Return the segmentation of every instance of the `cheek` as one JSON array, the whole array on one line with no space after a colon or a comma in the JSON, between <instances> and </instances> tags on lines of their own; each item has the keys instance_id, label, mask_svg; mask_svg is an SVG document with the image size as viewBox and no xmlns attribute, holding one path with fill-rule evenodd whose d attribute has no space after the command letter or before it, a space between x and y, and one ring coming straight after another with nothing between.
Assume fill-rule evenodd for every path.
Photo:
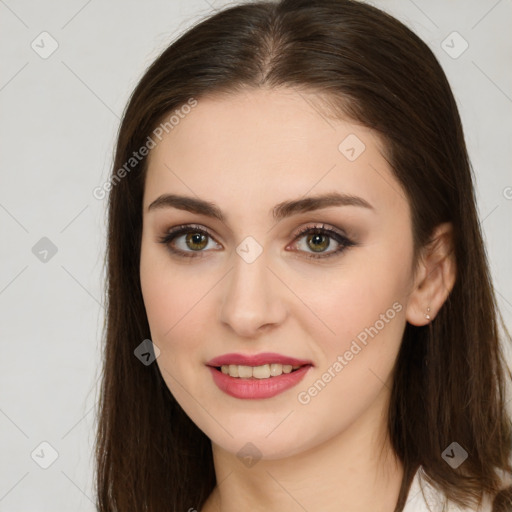
<instances>
[{"instance_id":1,"label":"cheek","mask_svg":"<svg viewBox=\"0 0 512 512\"><path fill-rule=\"evenodd\" d=\"M212 330L212 315L207 310L209 303L210 293L221 278L213 271L202 270L198 272L195 264L182 263L178 264L170 260L170 256L160 249L143 245L141 253L140 276L142 293L153 343L161 350L157 363L168 386L175 396L180 395L179 383L187 382L187 388L193 387L198 365L202 362L205 341Z\"/></svg>"},{"instance_id":2,"label":"cheek","mask_svg":"<svg viewBox=\"0 0 512 512\"><path fill-rule=\"evenodd\" d=\"M161 367L163 377L167 380L167 376L162 366L170 371L176 356L175 351L171 349L170 340L178 327L180 318L185 317L189 302L188 295L183 293L185 283L178 272L172 277L169 271L169 264L165 265L159 252L152 247L147 245L143 241L141 253L140 272L141 289L152 341L161 351L156 363Z\"/></svg>"},{"instance_id":3,"label":"cheek","mask_svg":"<svg viewBox=\"0 0 512 512\"><path fill-rule=\"evenodd\" d=\"M151 335L151 339L161 352L156 361L163 379L171 392L180 403L187 402L187 394L182 395L182 383L190 381L192 375L191 371L187 370L189 358L200 357L195 353L199 350L200 328L196 322L189 321L198 314L202 292L194 281L190 281L180 272L171 272L169 263L165 264L158 264L158 258L150 258L149 250L144 258L141 254L141 264L140 275L142 292Z\"/></svg>"},{"instance_id":4,"label":"cheek","mask_svg":"<svg viewBox=\"0 0 512 512\"><path fill-rule=\"evenodd\" d=\"M148 320L155 343L159 341L167 345L167 340L172 338L174 332L182 322L186 322L189 315L206 291L208 284L194 276L191 267L178 267L170 261L170 256L160 247L154 247L147 241L143 241L141 250L140 273L141 289Z\"/></svg>"},{"instance_id":5,"label":"cheek","mask_svg":"<svg viewBox=\"0 0 512 512\"><path fill-rule=\"evenodd\" d=\"M337 384L329 385L333 390L339 386L346 392L364 394L369 384L368 379L373 379L381 387L390 375L399 349L405 326L405 306L411 278L408 270L412 256L412 247L407 246L407 241L395 240L386 246L368 247L361 250L336 271L316 281L319 286L314 293L302 290L303 296L309 296L307 302L329 329L330 333L325 330L313 337L321 352L322 365L317 373L329 372L345 376L332 379L326 374L325 381L336 380ZM311 325L302 324L302 328L312 332Z\"/></svg>"},{"instance_id":6,"label":"cheek","mask_svg":"<svg viewBox=\"0 0 512 512\"><path fill-rule=\"evenodd\" d=\"M331 279L328 293L317 294L316 310L322 311L322 319L336 334L328 336L317 336L314 341L321 350L321 362L314 373L300 384L295 393L296 403L303 419L303 430L312 432L320 430L325 439L356 422L363 421L373 404L385 405L377 397L383 397L387 391L405 327L405 309L403 301L407 280L398 270L400 266L383 259L377 265L374 261L372 266L350 267L350 273L339 272L337 279ZM387 272L386 279L382 278L383 272Z\"/></svg>"},{"instance_id":7,"label":"cheek","mask_svg":"<svg viewBox=\"0 0 512 512\"><path fill-rule=\"evenodd\" d=\"M358 335L362 331L376 324L379 330L384 330L382 320L386 329L395 322L395 318L404 319L400 312L405 309L405 301L410 289L411 276L407 270L409 263L409 251L404 251L405 257L396 255L398 251L384 251L376 257L373 249L369 248L346 260L338 269L326 271L323 275L317 271L301 282L301 288L296 288L297 292L331 331L326 338L339 343ZM322 330L323 335L328 331Z\"/></svg>"},{"instance_id":8,"label":"cheek","mask_svg":"<svg viewBox=\"0 0 512 512\"><path fill-rule=\"evenodd\" d=\"M395 274L388 272L385 276L376 269L366 269L360 273L353 271L348 279L344 281L341 291L334 296L327 297L326 310L330 310L330 316L334 329L338 334L338 339L342 340L346 350L350 341L357 338L364 344L369 337L374 338L377 334L379 338L400 341L400 338L396 336L401 330L404 319L405 306L403 302L406 294L406 279L395 271Z\"/></svg>"}]
</instances>

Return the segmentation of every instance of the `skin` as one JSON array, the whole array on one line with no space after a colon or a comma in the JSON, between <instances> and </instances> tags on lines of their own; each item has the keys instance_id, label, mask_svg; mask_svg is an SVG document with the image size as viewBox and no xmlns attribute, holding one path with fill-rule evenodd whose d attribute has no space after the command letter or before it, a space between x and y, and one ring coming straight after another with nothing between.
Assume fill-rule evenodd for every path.
<instances>
[{"instance_id":1,"label":"skin","mask_svg":"<svg viewBox=\"0 0 512 512\"><path fill-rule=\"evenodd\" d=\"M427 306L433 320L453 286L455 270L451 255L451 226L442 224L435 232L435 241L414 265L410 208L405 195L383 156L383 146L376 132L351 121L327 119L314 96L290 89L253 91L200 99L197 106L151 151L144 193L140 277L152 339L161 352L156 361L168 387L187 414L211 440L218 484L201 512L246 510L248 502L253 511L337 510L393 512L404 470L390 447L385 427L393 367L406 323L425 325ZM272 398L251 400L231 397L217 388L205 363L213 357L230 352L247 353L273 352L313 361L314 365L298 385ZM270 212L280 202L334 191L359 196L372 205L372 209L355 206L336 206L300 213L276 222ZM298 401L298 394L308 390L366 328L372 326L394 305L399 310L329 383L306 404ZM189 223L204 227L212 236L198 258L174 256L158 239L173 227ZM307 258L318 253L306 234L296 241L294 235L301 228L320 224L344 232L355 245L323 259ZM163 193L183 194L216 203L226 216L226 222L175 208L147 209ZM349 134L355 134L367 148L352 162L337 148ZM248 235L261 245L263 253L249 265L235 250ZM236 453L249 442L257 448L259 460L249 468ZM173 241L175 247L192 254L195 248L181 234ZM329 236L330 245L322 253L333 252L339 244Z\"/></svg>"}]
</instances>

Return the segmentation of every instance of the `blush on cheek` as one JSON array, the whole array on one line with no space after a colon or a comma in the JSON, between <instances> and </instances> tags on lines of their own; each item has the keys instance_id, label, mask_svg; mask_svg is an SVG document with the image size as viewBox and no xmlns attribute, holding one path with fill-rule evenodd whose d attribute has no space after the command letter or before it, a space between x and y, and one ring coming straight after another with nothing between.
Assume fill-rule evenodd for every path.
<instances>
[{"instance_id":1,"label":"blush on cheek","mask_svg":"<svg viewBox=\"0 0 512 512\"><path fill-rule=\"evenodd\" d=\"M341 333L340 341L337 345L337 355L342 356L342 365L356 359L362 359L373 358L375 354L379 353L387 359L386 354L394 355L400 343L405 325L403 305L397 300L378 298L373 301L354 300L339 316L345 324L340 326ZM371 304L371 311L367 310Z\"/></svg>"},{"instance_id":2,"label":"blush on cheek","mask_svg":"<svg viewBox=\"0 0 512 512\"><path fill-rule=\"evenodd\" d=\"M204 345L205 335L212 326L208 325L206 307L207 303L200 300L204 294L199 291L185 297L175 293L175 288L164 286L159 282L154 282L154 287L146 287L144 299L149 326L153 337L152 341L159 347L165 356L162 360L173 365L180 361L200 361L199 348Z\"/></svg>"}]
</instances>

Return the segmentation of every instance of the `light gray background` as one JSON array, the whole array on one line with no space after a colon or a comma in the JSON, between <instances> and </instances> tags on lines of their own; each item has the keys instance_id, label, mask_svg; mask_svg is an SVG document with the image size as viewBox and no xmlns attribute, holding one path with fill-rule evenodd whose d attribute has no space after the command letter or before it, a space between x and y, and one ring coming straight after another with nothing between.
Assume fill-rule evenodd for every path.
<instances>
[{"instance_id":1,"label":"light gray background","mask_svg":"<svg viewBox=\"0 0 512 512\"><path fill-rule=\"evenodd\" d=\"M96 200L91 192L108 178L119 120L128 97L147 66L182 31L227 1L158 1L84 0L40 2L0 0L0 106L1 174L0 203L0 312L1 351L0 364L0 511L94 511L92 460L103 310L102 299L106 200ZM434 1L418 0L383 0L371 2L397 16L428 42L446 71L459 104L477 181L478 205L499 301L508 327L512 326L511 220L512 216L512 86L511 0ZM58 251L44 263L31 250L42 237L50 239ZM46 30L58 44L57 50L45 59L36 52L49 52L51 39L39 35ZM470 46L456 59L442 48L448 46L453 54L461 51L464 42L451 34L456 30ZM51 449L39 443L46 441L59 455L47 470L35 463L51 462Z\"/></svg>"}]
</instances>

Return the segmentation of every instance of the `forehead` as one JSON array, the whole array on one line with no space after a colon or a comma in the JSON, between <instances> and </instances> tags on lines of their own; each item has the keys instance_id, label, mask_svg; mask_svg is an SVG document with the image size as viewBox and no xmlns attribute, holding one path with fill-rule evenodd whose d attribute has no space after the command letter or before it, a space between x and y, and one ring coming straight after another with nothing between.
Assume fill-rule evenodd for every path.
<instances>
[{"instance_id":1,"label":"forehead","mask_svg":"<svg viewBox=\"0 0 512 512\"><path fill-rule=\"evenodd\" d=\"M145 189L145 207L161 193L179 192L193 194L219 204L228 204L237 199L246 198L247 207L265 203L265 209L281 200L334 191L361 196L376 207L395 207L406 199L383 154L382 141L373 130L349 120L327 117L325 108L320 108L320 99L312 94L288 89L274 90L254 89L228 95L219 95L198 99L197 105L179 119L150 152Z\"/></svg>"}]
</instances>

